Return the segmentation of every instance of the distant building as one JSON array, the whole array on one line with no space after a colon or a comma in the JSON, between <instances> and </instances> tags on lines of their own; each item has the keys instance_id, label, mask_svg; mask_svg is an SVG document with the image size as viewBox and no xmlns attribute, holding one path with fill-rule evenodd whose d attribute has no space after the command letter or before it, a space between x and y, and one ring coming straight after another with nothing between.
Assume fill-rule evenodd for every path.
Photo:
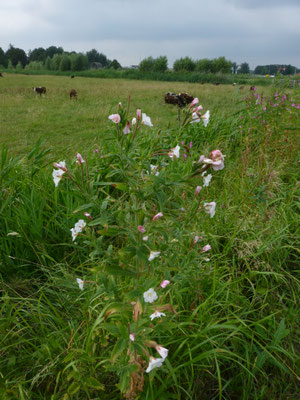
<instances>
[{"instance_id":1,"label":"distant building","mask_svg":"<svg viewBox=\"0 0 300 400\"><path fill-rule=\"evenodd\" d=\"M92 62L90 66L90 69L102 69L103 67L103 65L99 62Z\"/></svg>"},{"instance_id":2,"label":"distant building","mask_svg":"<svg viewBox=\"0 0 300 400\"><path fill-rule=\"evenodd\" d=\"M130 68L134 69L138 69L140 67L137 65L131 65Z\"/></svg>"}]
</instances>

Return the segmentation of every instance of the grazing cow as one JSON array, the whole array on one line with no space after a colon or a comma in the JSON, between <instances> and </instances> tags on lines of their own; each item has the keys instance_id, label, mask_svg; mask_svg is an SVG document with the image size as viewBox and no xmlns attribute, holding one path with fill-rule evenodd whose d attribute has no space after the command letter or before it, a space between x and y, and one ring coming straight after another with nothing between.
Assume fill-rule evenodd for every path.
<instances>
[{"instance_id":1,"label":"grazing cow","mask_svg":"<svg viewBox=\"0 0 300 400\"><path fill-rule=\"evenodd\" d=\"M75 78L74 74L73 76L72 74L71 79Z\"/></svg>"},{"instance_id":2,"label":"grazing cow","mask_svg":"<svg viewBox=\"0 0 300 400\"><path fill-rule=\"evenodd\" d=\"M179 95L178 95L182 100L182 102L184 103L184 107L185 106L191 103L194 99L194 97L186 93L179 93Z\"/></svg>"},{"instance_id":3,"label":"grazing cow","mask_svg":"<svg viewBox=\"0 0 300 400\"><path fill-rule=\"evenodd\" d=\"M184 107L184 105L183 101L180 96L174 93L170 93L169 91L164 97L165 103L167 104L171 104L179 106L180 108Z\"/></svg>"},{"instance_id":4,"label":"grazing cow","mask_svg":"<svg viewBox=\"0 0 300 400\"><path fill-rule=\"evenodd\" d=\"M232 82L232 86L236 86L236 85L235 81L233 84Z\"/></svg>"},{"instance_id":5,"label":"grazing cow","mask_svg":"<svg viewBox=\"0 0 300 400\"><path fill-rule=\"evenodd\" d=\"M74 98L77 99L77 91L75 89L71 89L70 93L69 96L70 94L70 99Z\"/></svg>"},{"instance_id":6,"label":"grazing cow","mask_svg":"<svg viewBox=\"0 0 300 400\"><path fill-rule=\"evenodd\" d=\"M215 84L216 86L220 85L220 82L216 82Z\"/></svg>"},{"instance_id":7,"label":"grazing cow","mask_svg":"<svg viewBox=\"0 0 300 400\"><path fill-rule=\"evenodd\" d=\"M239 87L239 90L242 90L246 87L243 85Z\"/></svg>"},{"instance_id":8,"label":"grazing cow","mask_svg":"<svg viewBox=\"0 0 300 400\"><path fill-rule=\"evenodd\" d=\"M34 87L33 90L41 96L42 94L46 94L46 87L42 86L38 87Z\"/></svg>"},{"instance_id":9,"label":"grazing cow","mask_svg":"<svg viewBox=\"0 0 300 400\"><path fill-rule=\"evenodd\" d=\"M3 77L2 73L0 71L0 77Z\"/></svg>"}]
</instances>

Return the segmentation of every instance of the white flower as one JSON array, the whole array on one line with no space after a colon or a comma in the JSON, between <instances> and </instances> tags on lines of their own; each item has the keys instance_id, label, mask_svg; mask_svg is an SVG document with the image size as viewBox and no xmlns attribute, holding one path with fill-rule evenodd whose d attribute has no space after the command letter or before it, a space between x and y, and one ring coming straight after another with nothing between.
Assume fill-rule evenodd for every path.
<instances>
[{"instance_id":1,"label":"white flower","mask_svg":"<svg viewBox=\"0 0 300 400\"><path fill-rule=\"evenodd\" d=\"M167 358L168 354L168 349L165 348L161 346L157 346L155 347L159 354L163 359Z\"/></svg>"},{"instance_id":2,"label":"white flower","mask_svg":"<svg viewBox=\"0 0 300 400\"><path fill-rule=\"evenodd\" d=\"M76 278L76 280L80 289L83 290L84 281L82 279L78 278Z\"/></svg>"},{"instance_id":3,"label":"white flower","mask_svg":"<svg viewBox=\"0 0 300 400\"><path fill-rule=\"evenodd\" d=\"M154 369L154 368L161 367L164 361L164 358L156 358L150 357L150 359L148 367L146 370L147 374L148 373Z\"/></svg>"},{"instance_id":4,"label":"white flower","mask_svg":"<svg viewBox=\"0 0 300 400\"><path fill-rule=\"evenodd\" d=\"M204 187L208 187L210 182L212 178L212 176L213 175L209 174L208 175L203 177L204 184L203 185Z\"/></svg>"},{"instance_id":5,"label":"white flower","mask_svg":"<svg viewBox=\"0 0 300 400\"><path fill-rule=\"evenodd\" d=\"M208 110L205 114L201 116L201 118L203 121L204 126L206 127L209 121L210 115L210 111Z\"/></svg>"},{"instance_id":6,"label":"white flower","mask_svg":"<svg viewBox=\"0 0 300 400\"><path fill-rule=\"evenodd\" d=\"M153 314L150 315L150 317L151 321L156 318L161 318L161 316L166 316L166 314L162 313L160 313L160 312L156 310Z\"/></svg>"},{"instance_id":7,"label":"white flower","mask_svg":"<svg viewBox=\"0 0 300 400\"><path fill-rule=\"evenodd\" d=\"M153 127L153 125L149 116L148 116L144 113L142 113L142 124L150 127Z\"/></svg>"},{"instance_id":8,"label":"white flower","mask_svg":"<svg viewBox=\"0 0 300 400\"><path fill-rule=\"evenodd\" d=\"M161 287L164 288L171 283L170 282L169 280L163 280L160 284Z\"/></svg>"},{"instance_id":9,"label":"white flower","mask_svg":"<svg viewBox=\"0 0 300 400\"><path fill-rule=\"evenodd\" d=\"M209 110L204 114L202 115L198 113L199 111L199 106L197 110L198 111L193 112L192 114L192 118L191 123L197 123L201 121L199 120L202 120L205 127L206 127L209 121L210 116L210 112Z\"/></svg>"},{"instance_id":10,"label":"white flower","mask_svg":"<svg viewBox=\"0 0 300 400\"><path fill-rule=\"evenodd\" d=\"M62 177L65 172L64 170L58 169L54 169L52 173L53 180L56 187L57 187L59 183L62 178Z\"/></svg>"},{"instance_id":11,"label":"white flower","mask_svg":"<svg viewBox=\"0 0 300 400\"><path fill-rule=\"evenodd\" d=\"M150 164L151 172L153 174L156 176L160 175L159 174L158 170L158 166L157 166Z\"/></svg>"},{"instance_id":12,"label":"white flower","mask_svg":"<svg viewBox=\"0 0 300 400\"><path fill-rule=\"evenodd\" d=\"M148 291L144 292L143 297L144 297L144 301L146 302L153 303L156 299L157 301L158 297L156 293L153 288L150 288Z\"/></svg>"},{"instance_id":13,"label":"white flower","mask_svg":"<svg viewBox=\"0 0 300 400\"><path fill-rule=\"evenodd\" d=\"M148 241L149 236L143 236L142 240L144 241Z\"/></svg>"},{"instance_id":14,"label":"white flower","mask_svg":"<svg viewBox=\"0 0 300 400\"><path fill-rule=\"evenodd\" d=\"M159 256L160 252L150 251L150 255L148 259L148 261L152 261L154 259Z\"/></svg>"},{"instance_id":15,"label":"white flower","mask_svg":"<svg viewBox=\"0 0 300 400\"><path fill-rule=\"evenodd\" d=\"M83 231L86 225L85 221L81 219L76 223L75 224L74 228L71 228L70 230L72 235L72 239L74 242L76 238L79 233Z\"/></svg>"},{"instance_id":16,"label":"white flower","mask_svg":"<svg viewBox=\"0 0 300 400\"><path fill-rule=\"evenodd\" d=\"M136 120L135 116L132 120L132 125L135 125L136 124Z\"/></svg>"},{"instance_id":17,"label":"white flower","mask_svg":"<svg viewBox=\"0 0 300 400\"><path fill-rule=\"evenodd\" d=\"M210 217L213 218L215 214L216 203L214 202L210 202L208 203L204 203L205 212L210 214Z\"/></svg>"},{"instance_id":18,"label":"white flower","mask_svg":"<svg viewBox=\"0 0 300 400\"><path fill-rule=\"evenodd\" d=\"M178 144L176 147L171 149L169 153L168 152L169 157L173 159L175 157L179 158L180 154L180 147Z\"/></svg>"}]
</instances>

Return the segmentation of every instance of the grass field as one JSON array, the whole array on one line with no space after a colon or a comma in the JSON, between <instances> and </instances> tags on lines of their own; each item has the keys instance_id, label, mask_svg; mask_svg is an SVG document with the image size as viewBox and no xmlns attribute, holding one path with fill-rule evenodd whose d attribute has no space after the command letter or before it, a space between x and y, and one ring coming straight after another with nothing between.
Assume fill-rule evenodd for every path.
<instances>
[{"instance_id":1,"label":"grass field","mask_svg":"<svg viewBox=\"0 0 300 400\"><path fill-rule=\"evenodd\" d=\"M164 94L168 92L187 92L198 98L203 106L212 111L214 117L220 118L232 114L238 110L240 105L238 100L249 93L249 86L240 92L237 87L229 85L193 84L186 83L146 82L130 80L116 80L77 77L73 80L68 77L50 76L34 76L6 74L4 78L0 80L0 106L1 110L0 121L0 144L4 144L15 153L22 153L26 148L30 149L33 144L39 137L58 154L64 155L73 150L75 142L78 151L82 151L88 147L98 144L99 139L108 128L109 124L108 117L116 107L119 100L125 105L129 96L131 96L131 109L141 108L145 112L152 117L153 125L162 129L173 128L177 126L177 108L163 103ZM31 90L36 86L44 86L48 89L46 97L41 97ZM73 87L78 93L78 101L70 101L69 92ZM271 89L264 87L262 91L269 94Z\"/></svg>"},{"instance_id":2,"label":"grass field","mask_svg":"<svg viewBox=\"0 0 300 400\"><path fill-rule=\"evenodd\" d=\"M0 397L4 400L64 400L73 399L182 400L297 400L299 393L299 123L300 106L299 89L258 88L253 94L246 86L243 92L232 86L222 86L42 76L6 75L0 82L0 212ZM163 103L163 94L169 91L186 91L198 97L203 109L198 122L190 124L192 108L183 110L179 125L176 108ZM153 127L141 124L136 110L139 106L151 119ZM47 86L47 96L36 96L31 86ZM123 134L123 128L134 117L138 118L128 134ZM71 88L78 90L78 100L69 100L68 93ZM119 112L120 122L116 124L107 117ZM209 108L211 115L206 127L202 116ZM126 111L128 95L132 97L130 111Z\"/></svg>"}]
</instances>

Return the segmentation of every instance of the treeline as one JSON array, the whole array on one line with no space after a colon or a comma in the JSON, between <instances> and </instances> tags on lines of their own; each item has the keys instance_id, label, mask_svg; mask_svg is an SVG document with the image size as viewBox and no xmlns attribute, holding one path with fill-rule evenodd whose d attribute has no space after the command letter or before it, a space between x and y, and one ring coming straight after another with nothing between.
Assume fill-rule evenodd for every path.
<instances>
[{"instance_id":1,"label":"treeline","mask_svg":"<svg viewBox=\"0 0 300 400\"><path fill-rule=\"evenodd\" d=\"M51 46L45 49L41 47L31 50L27 53L22 49L10 45L6 53L0 46L0 68L34 71L83 71L89 69L95 64L95 69L111 69L113 70L122 69L121 64L115 59L110 61L103 53L99 53L95 48L85 53L72 51L70 52L66 51L61 47ZM257 66L254 71L250 71L249 63L244 62L239 65L235 62L228 60L224 57L220 57L213 59L204 58L198 60L194 60L189 57L186 57L175 60L172 71L179 73L223 74L250 74L251 72L257 75L275 75L279 73L283 75L292 75L300 72L300 70L294 66L290 65L273 65ZM157 58L149 57L142 60L138 66L134 66L142 73L164 73L171 70L168 66L168 60L166 56L161 56Z\"/></svg>"},{"instance_id":2,"label":"treeline","mask_svg":"<svg viewBox=\"0 0 300 400\"><path fill-rule=\"evenodd\" d=\"M292 75L296 73L299 73L300 71L297 67L290 65L292 64L286 65L276 65L272 64L274 65L257 66L254 71L255 74L260 75L275 75L279 73L283 75Z\"/></svg>"},{"instance_id":3,"label":"treeline","mask_svg":"<svg viewBox=\"0 0 300 400\"><path fill-rule=\"evenodd\" d=\"M179 59L174 62L173 67L174 72L191 72L218 73L218 72L225 73L231 73L233 68L233 63L224 57L219 57L219 58L210 60L210 59L193 60L189 57L185 57ZM141 61L138 67L141 72L163 72L167 71L168 67L168 61L166 56L162 56L155 59L151 57L149 57Z\"/></svg>"},{"instance_id":4,"label":"treeline","mask_svg":"<svg viewBox=\"0 0 300 400\"><path fill-rule=\"evenodd\" d=\"M39 70L68 71L82 71L88 69L93 62L98 63L98 66L102 68L111 68L116 69L121 68L120 64L116 59L110 60L103 54L98 52L95 48L85 53L78 53L74 51L70 52L65 51L62 47L51 46L46 49L40 47L29 51L28 54L22 49L10 45L8 50L5 53L0 46L0 67L9 69L14 68L18 69Z\"/></svg>"}]
</instances>

